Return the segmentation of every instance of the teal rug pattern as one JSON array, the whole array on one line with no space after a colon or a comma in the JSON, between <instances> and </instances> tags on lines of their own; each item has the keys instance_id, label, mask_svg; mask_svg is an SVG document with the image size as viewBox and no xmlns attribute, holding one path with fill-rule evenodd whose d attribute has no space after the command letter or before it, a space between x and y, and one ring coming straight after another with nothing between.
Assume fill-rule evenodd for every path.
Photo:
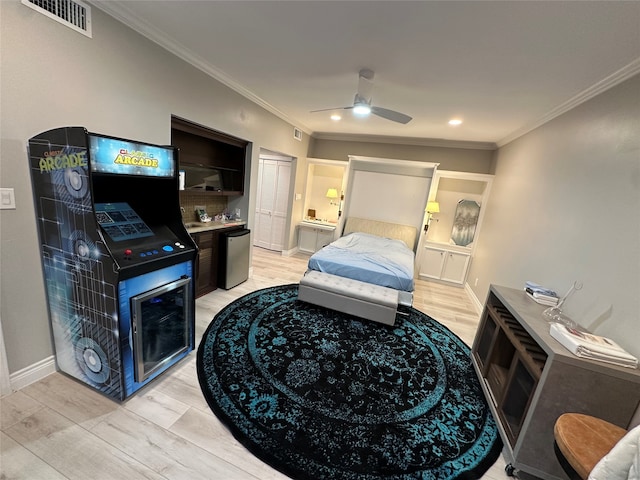
<instances>
[{"instance_id":1,"label":"teal rug pattern","mask_svg":"<svg viewBox=\"0 0 640 480\"><path fill-rule=\"evenodd\" d=\"M200 385L210 407L240 443L261 460L294 479L397 480L478 480L499 456L502 446L495 422L484 397L470 359L470 349L446 327L413 308L392 327L368 321L297 300L298 284L292 284L259 290L234 301L217 314L207 329L198 348L197 368Z\"/></svg>"}]
</instances>

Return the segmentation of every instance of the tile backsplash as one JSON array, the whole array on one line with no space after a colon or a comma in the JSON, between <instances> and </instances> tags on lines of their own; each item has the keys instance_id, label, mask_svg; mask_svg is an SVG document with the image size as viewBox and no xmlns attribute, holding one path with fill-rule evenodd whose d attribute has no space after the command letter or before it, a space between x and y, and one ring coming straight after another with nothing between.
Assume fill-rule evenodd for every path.
<instances>
[{"instance_id":1,"label":"tile backsplash","mask_svg":"<svg viewBox=\"0 0 640 480\"><path fill-rule=\"evenodd\" d=\"M227 208L227 197L190 192L180 191L180 205L184 210L182 217L184 222L191 222L199 220L195 212L195 205L206 205L206 211L211 217L223 213Z\"/></svg>"}]
</instances>

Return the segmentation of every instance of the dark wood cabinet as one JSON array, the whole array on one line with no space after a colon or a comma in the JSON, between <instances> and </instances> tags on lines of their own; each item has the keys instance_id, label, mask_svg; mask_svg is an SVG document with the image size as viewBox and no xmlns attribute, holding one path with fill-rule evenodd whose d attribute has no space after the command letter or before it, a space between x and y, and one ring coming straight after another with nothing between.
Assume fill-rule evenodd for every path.
<instances>
[{"instance_id":1,"label":"dark wood cabinet","mask_svg":"<svg viewBox=\"0 0 640 480\"><path fill-rule=\"evenodd\" d=\"M217 231L210 231L193 234L193 238L199 249L198 258L196 266L196 283L195 288L197 297L207 294L217 288L218 254L218 236Z\"/></svg>"},{"instance_id":2,"label":"dark wood cabinet","mask_svg":"<svg viewBox=\"0 0 640 480\"><path fill-rule=\"evenodd\" d=\"M202 189L197 192L212 195L220 195L231 196L244 194L245 162L249 142L208 128L178 117L172 116L171 129L171 141L172 145L179 148L179 161L181 169L186 170L186 175L190 174L189 169L193 169L194 172L209 168L221 177L212 189Z\"/></svg>"},{"instance_id":3,"label":"dark wood cabinet","mask_svg":"<svg viewBox=\"0 0 640 480\"><path fill-rule=\"evenodd\" d=\"M504 451L513 468L546 480L564 480L568 478L558 462L553 449L553 430L556 419L563 413L574 412L596 416L624 428L628 428L640 400L640 371L585 359L573 355L550 335L550 324L541 316L545 307L530 300L525 291L492 285L489 292L472 349L472 362L496 421L505 446Z\"/></svg>"},{"instance_id":4,"label":"dark wood cabinet","mask_svg":"<svg viewBox=\"0 0 640 480\"><path fill-rule=\"evenodd\" d=\"M196 298L200 297L218 288L219 271L220 267L220 247L219 242L222 234L244 228L244 224L241 226L232 226L224 228L219 228L191 234L192 237L199 249L195 271L195 290Z\"/></svg>"}]
</instances>

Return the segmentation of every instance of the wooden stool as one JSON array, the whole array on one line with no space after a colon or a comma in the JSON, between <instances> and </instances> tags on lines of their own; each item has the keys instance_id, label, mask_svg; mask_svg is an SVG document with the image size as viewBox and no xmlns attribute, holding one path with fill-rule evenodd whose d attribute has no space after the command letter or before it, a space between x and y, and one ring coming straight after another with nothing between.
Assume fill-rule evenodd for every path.
<instances>
[{"instance_id":1,"label":"wooden stool","mask_svg":"<svg viewBox=\"0 0 640 480\"><path fill-rule=\"evenodd\" d=\"M622 428L603 420L587 415L575 413L565 413L558 418L554 426L554 435L557 448L555 452L560 454L559 458L560 462L566 470L565 460L574 471L566 471L574 479L576 473L580 479L586 480L598 461L604 457L627 432Z\"/></svg>"}]
</instances>

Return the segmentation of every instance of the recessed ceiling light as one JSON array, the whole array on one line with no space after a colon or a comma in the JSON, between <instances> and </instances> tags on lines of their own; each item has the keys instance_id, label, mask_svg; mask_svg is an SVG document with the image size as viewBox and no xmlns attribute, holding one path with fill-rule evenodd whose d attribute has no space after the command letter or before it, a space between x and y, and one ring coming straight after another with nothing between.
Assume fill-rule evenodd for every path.
<instances>
[{"instance_id":1,"label":"recessed ceiling light","mask_svg":"<svg viewBox=\"0 0 640 480\"><path fill-rule=\"evenodd\" d=\"M463 123L462 120L458 119L453 119L449 120L448 124L452 126L457 126Z\"/></svg>"},{"instance_id":2,"label":"recessed ceiling light","mask_svg":"<svg viewBox=\"0 0 640 480\"><path fill-rule=\"evenodd\" d=\"M330 120L337 121L341 120L341 116L338 114L332 114L330 118L332 119Z\"/></svg>"}]
</instances>

